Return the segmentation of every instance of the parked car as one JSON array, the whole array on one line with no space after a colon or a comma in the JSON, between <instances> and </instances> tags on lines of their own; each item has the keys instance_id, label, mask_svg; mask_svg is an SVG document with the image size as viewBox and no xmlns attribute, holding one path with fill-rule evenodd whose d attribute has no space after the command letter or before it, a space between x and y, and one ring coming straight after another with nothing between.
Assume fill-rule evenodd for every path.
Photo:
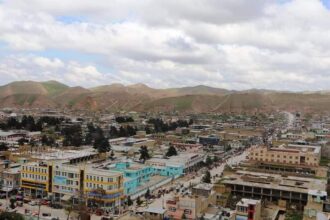
<instances>
[{"instance_id":1,"label":"parked car","mask_svg":"<svg viewBox=\"0 0 330 220\"><path fill-rule=\"evenodd\" d=\"M30 203L31 201L31 199L26 197L26 198L23 199L23 202L26 203Z\"/></svg>"},{"instance_id":2,"label":"parked car","mask_svg":"<svg viewBox=\"0 0 330 220\"><path fill-rule=\"evenodd\" d=\"M7 197L6 194L7 193L0 193L0 197L1 199L5 199Z\"/></svg>"},{"instance_id":3,"label":"parked car","mask_svg":"<svg viewBox=\"0 0 330 220\"><path fill-rule=\"evenodd\" d=\"M39 202L38 202L34 200L28 203L30 204L28 205L35 206L39 205Z\"/></svg>"},{"instance_id":4,"label":"parked car","mask_svg":"<svg viewBox=\"0 0 330 220\"><path fill-rule=\"evenodd\" d=\"M41 205L49 205L49 201L45 200L41 200Z\"/></svg>"}]
</instances>

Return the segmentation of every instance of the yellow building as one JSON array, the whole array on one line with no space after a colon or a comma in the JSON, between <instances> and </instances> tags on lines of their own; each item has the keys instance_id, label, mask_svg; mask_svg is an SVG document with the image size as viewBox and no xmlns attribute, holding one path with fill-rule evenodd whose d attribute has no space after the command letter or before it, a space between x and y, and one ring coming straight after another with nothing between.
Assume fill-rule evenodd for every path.
<instances>
[{"instance_id":1,"label":"yellow building","mask_svg":"<svg viewBox=\"0 0 330 220\"><path fill-rule=\"evenodd\" d=\"M122 173L114 171L94 168L88 165L76 165L49 163L50 164L32 162L23 165L21 175L21 187L24 191L25 195L29 195L33 197L38 197L41 195L52 195L55 202L64 202L70 200L70 199L77 200L83 197L88 204L99 203L106 207L113 207L120 204L121 200L123 197L123 177Z\"/></svg>"},{"instance_id":2,"label":"yellow building","mask_svg":"<svg viewBox=\"0 0 330 220\"><path fill-rule=\"evenodd\" d=\"M47 194L47 192L51 192L51 186L50 182L51 178L51 175L49 175L49 167L46 163L38 162L30 162L32 163L27 163L22 165L21 174L21 189L23 189L25 195L35 197L39 197L43 196Z\"/></svg>"},{"instance_id":3,"label":"yellow building","mask_svg":"<svg viewBox=\"0 0 330 220\"><path fill-rule=\"evenodd\" d=\"M284 165L299 165L313 167L319 166L321 155L321 146L295 145L280 145L282 146L268 148L264 146L252 148L249 155L249 159L252 161Z\"/></svg>"}]
</instances>

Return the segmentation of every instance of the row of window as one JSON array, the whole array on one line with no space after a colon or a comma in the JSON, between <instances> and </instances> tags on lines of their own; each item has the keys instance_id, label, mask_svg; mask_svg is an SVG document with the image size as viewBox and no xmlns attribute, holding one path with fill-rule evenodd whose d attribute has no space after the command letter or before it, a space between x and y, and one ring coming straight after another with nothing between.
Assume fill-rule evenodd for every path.
<instances>
[{"instance_id":1,"label":"row of window","mask_svg":"<svg viewBox=\"0 0 330 220\"><path fill-rule=\"evenodd\" d=\"M22 178L27 178L35 180L40 180L45 181L47 180L47 176L45 176L34 174L30 174L22 173L21 176L22 174Z\"/></svg>"},{"instance_id":2,"label":"row of window","mask_svg":"<svg viewBox=\"0 0 330 220\"><path fill-rule=\"evenodd\" d=\"M86 175L86 179L88 180L102 182L106 181L108 182L112 182L116 181L116 178L108 178L104 177L100 176L102 177L98 176Z\"/></svg>"},{"instance_id":3,"label":"row of window","mask_svg":"<svg viewBox=\"0 0 330 220\"><path fill-rule=\"evenodd\" d=\"M118 188L117 185L106 185L100 184L90 183L86 183L86 188L90 189L94 189L101 188L105 190L113 190Z\"/></svg>"},{"instance_id":4,"label":"row of window","mask_svg":"<svg viewBox=\"0 0 330 220\"><path fill-rule=\"evenodd\" d=\"M43 168L31 167L23 166L22 169L24 171L37 172L41 173L45 173L45 174L47 173L47 169Z\"/></svg>"},{"instance_id":5,"label":"row of window","mask_svg":"<svg viewBox=\"0 0 330 220\"><path fill-rule=\"evenodd\" d=\"M55 171L55 175L60 176L64 176L70 178L79 178L80 175L76 173L64 172L59 171Z\"/></svg>"}]
</instances>

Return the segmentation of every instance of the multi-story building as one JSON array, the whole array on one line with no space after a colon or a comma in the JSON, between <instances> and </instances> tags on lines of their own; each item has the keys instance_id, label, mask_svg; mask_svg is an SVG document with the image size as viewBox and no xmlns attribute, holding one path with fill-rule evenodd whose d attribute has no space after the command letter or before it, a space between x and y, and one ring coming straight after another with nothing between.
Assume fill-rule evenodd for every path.
<instances>
[{"instance_id":1,"label":"multi-story building","mask_svg":"<svg viewBox=\"0 0 330 220\"><path fill-rule=\"evenodd\" d=\"M121 163L116 163L114 169L122 173L123 173L124 179L124 186L125 194L128 195L135 193L138 187L149 181L151 176L153 175L153 171L152 167L130 162L119 162Z\"/></svg>"},{"instance_id":2,"label":"multi-story building","mask_svg":"<svg viewBox=\"0 0 330 220\"><path fill-rule=\"evenodd\" d=\"M30 162L32 163L27 163L22 165L21 172L21 189L23 189L25 195L31 196L34 197L38 197L46 195L47 193L52 191L51 182L52 178L50 170L50 168L46 163L40 162Z\"/></svg>"},{"instance_id":3,"label":"multi-story building","mask_svg":"<svg viewBox=\"0 0 330 220\"><path fill-rule=\"evenodd\" d=\"M106 207L114 207L120 205L124 194L124 180L123 173L110 170L100 169L96 169L91 167L87 167L80 172L83 174L84 178L81 188L83 188L88 202L89 204L95 202L95 201L100 202Z\"/></svg>"},{"instance_id":4,"label":"multi-story building","mask_svg":"<svg viewBox=\"0 0 330 220\"><path fill-rule=\"evenodd\" d=\"M324 209L326 208L325 204L327 199L327 194L323 192L315 190L310 190L308 197L308 200L307 204L304 208L304 212L303 219L306 220L326 219L328 218L323 218L321 217L325 216L327 215L323 215ZM327 212L330 210L326 210Z\"/></svg>"},{"instance_id":5,"label":"multi-story building","mask_svg":"<svg viewBox=\"0 0 330 220\"><path fill-rule=\"evenodd\" d=\"M211 136L199 136L199 143L203 145L218 145L220 141L220 138L217 136L209 135Z\"/></svg>"},{"instance_id":6,"label":"multi-story building","mask_svg":"<svg viewBox=\"0 0 330 220\"><path fill-rule=\"evenodd\" d=\"M205 154L195 153L183 153L176 156L173 156L168 159L155 158L149 159L151 160L146 161L146 164L153 166L157 169L161 171L161 175L170 176L177 175L181 175L185 173L189 172L193 170L197 167L203 162L205 158ZM167 169L163 170L162 167L167 167Z\"/></svg>"},{"instance_id":7,"label":"multi-story building","mask_svg":"<svg viewBox=\"0 0 330 220\"><path fill-rule=\"evenodd\" d=\"M261 200L248 199L244 198L243 197L236 205L236 215L235 219L238 220L260 220L261 218Z\"/></svg>"},{"instance_id":8,"label":"multi-story building","mask_svg":"<svg viewBox=\"0 0 330 220\"><path fill-rule=\"evenodd\" d=\"M321 146L297 145L282 145L278 147L273 147L269 148L264 146L252 148L249 155L249 160L265 163L274 163L283 165L287 164L288 165L293 165L298 166L296 165L311 166L318 166L320 161L321 155Z\"/></svg>"},{"instance_id":9,"label":"multi-story building","mask_svg":"<svg viewBox=\"0 0 330 220\"><path fill-rule=\"evenodd\" d=\"M197 219L201 217L205 212L208 208L210 204L214 205L216 202L216 193L212 189L212 184L201 184L196 186L192 190L192 195L182 196L174 196L166 201L167 215L172 219Z\"/></svg>"},{"instance_id":10,"label":"multi-story building","mask_svg":"<svg viewBox=\"0 0 330 220\"><path fill-rule=\"evenodd\" d=\"M3 171L2 172L2 186L1 190L7 192L17 191L20 187L20 172L21 168L22 167L19 166L15 167L9 168Z\"/></svg>"},{"instance_id":11,"label":"multi-story building","mask_svg":"<svg viewBox=\"0 0 330 220\"><path fill-rule=\"evenodd\" d=\"M327 182L325 179L320 179L283 175L257 172L241 171L237 171L237 172L227 176L220 182L226 186L226 187L230 188L232 195L242 196L246 198L262 199L266 199L274 202L281 200L287 201L289 203L295 204L301 208L307 204L308 196L310 193L310 189L316 190L326 195L327 194L326 190Z\"/></svg>"},{"instance_id":12,"label":"multi-story building","mask_svg":"<svg viewBox=\"0 0 330 220\"><path fill-rule=\"evenodd\" d=\"M32 162L23 165L21 175L21 187L24 191L25 195L30 195L34 197L45 196L48 194L52 194L54 196L54 200L59 202L71 199L77 199L83 197L87 203L92 203L96 201L103 204L104 206L111 207L118 205L123 197L123 173L104 169L94 168L88 165L79 165L75 166L67 164L60 164L48 163L50 164Z\"/></svg>"}]
</instances>

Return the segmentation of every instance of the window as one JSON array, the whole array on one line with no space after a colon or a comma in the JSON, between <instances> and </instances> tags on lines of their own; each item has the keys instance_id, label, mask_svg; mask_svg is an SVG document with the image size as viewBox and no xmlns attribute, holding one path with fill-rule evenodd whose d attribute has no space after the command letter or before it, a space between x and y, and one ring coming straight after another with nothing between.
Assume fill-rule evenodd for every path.
<instances>
[{"instance_id":1,"label":"window","mask_svg":"<svg viewBox=\"0 0 330 220\"><path fill-rule=\"evenodd\" d=\"M192 211L189 209L185 209L184 212L184 214L189 215L191 215Z\"/></svg>"},{"instance_id":2,"label":"window","mask_svg":"<svg viewBox=\"0 0 330 220\"><path fill-rule=\"evenodd\" d=\"M175 212L176 210L176 208L174 207L169 207L169 209L171 212Z\"/></svg>"}]
</instances>

